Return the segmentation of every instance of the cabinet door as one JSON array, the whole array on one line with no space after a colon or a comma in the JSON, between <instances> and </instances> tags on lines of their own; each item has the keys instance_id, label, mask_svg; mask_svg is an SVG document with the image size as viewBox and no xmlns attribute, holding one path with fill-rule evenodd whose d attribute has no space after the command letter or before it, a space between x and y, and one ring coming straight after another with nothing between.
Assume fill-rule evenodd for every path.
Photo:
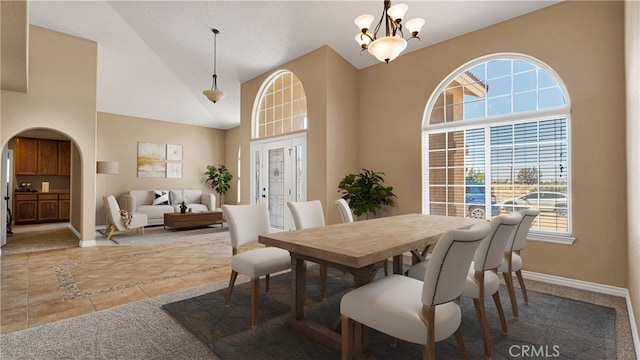
<instances>
[{"instance_id":1,"label":"cabinet door","mask_svg":"<svg viewBox=\"0 0 640 360\"><path fill-rule=\"evenodd\" d=\"M15 167L14 174L17 175L37 175L38 169L38 139L22 138L17 138L15 142L15 149L14 160Z\"/></svg>"},{"instance_id":2,"label":"cabinet door","mask_svg":"<svg viewBox=\"0 0 640 360\"><path fill-rule=\"evenodd\" d=\"M38 222L47 221L56 221L58 218L58 196L55 194L50 194L44 195L42 194L38 196Z\"/></svg>"},{"instance_id":3,"label":"cabinet door","mask_svg":"<svg viewBox=\"0 0 640 360\"><path fill-rule=\"evenodd\" d=\"M39 140L38 145L38 175L58 175L58 141L54 140Z\"/></svg>"},{"instance_id":4,"label":"cabinet door","mask_svg":"<svg viewBox=\"0 0 640 360\"><path fill-rule=\"evenodd\" d=\"M70 151L71 149L71 143L68 141L58 141L58 175L70 176L71 153Z\"/></svg>"},{"instance_id":5,"label":"cabinet door","mask_svg":"<svg viewBox=\"0 0 640 360\"><path fill-rule=\"evenodd\" d=\"M70 219L70 194L59 194L58 211L58 220L62 220L67 221Z\"/></svg>"},{"instance_id":6,"label":"cabinet door","mask_svg":"<svg viewBox=\"0 0 640 360\"><path fill-rule=\"evenodd\" d=\"M13 215L14 217L14 222L17 224L35 223L37 220L37 215L38 211L37 206L37 195L33 194L14 194L15 203Z\"/></svg>"}]
</instances>

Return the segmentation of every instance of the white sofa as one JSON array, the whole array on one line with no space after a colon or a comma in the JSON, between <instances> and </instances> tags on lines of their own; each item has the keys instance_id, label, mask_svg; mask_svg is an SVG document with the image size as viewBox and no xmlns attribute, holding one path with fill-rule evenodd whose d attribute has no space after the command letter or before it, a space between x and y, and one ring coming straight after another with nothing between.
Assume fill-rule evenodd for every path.
<instances>
[{"instance_id":1,"label":"white sofa","mask_svg":"<svg viewBox=\"0 0 640 360\"><path fill-rule=\"evenodd\" d=\"M192 209L192 211L208 211L216 209L216 198L214 194L208 193L204 193L200 190L130 190L129 193L120 197L120 207L132 213L142 213L147 214L149 225L162 225L164 222L164 212L180 212L180 205L183 200L183 193L187 204L188 209ZM168 194L166 201L155 201L159 204L153 204L156 199L157 193Z\"/></svg>"}]
</instances>

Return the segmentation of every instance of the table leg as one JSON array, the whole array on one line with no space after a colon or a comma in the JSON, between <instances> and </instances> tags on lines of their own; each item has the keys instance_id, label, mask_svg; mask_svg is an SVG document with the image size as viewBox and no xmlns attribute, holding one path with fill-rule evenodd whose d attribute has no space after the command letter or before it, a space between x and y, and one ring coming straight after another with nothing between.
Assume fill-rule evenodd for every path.
<instances>
[{"instance_id":1,"label":"table leg","mask_svg":"<svg viewBox=\"0 0 640 360\"><path fill-rule=\"evenodd\" d=\"M292 284L292 297L291 318L297 320L302 320L304 317L304 308L306 296L306 277L305 264L303 259L299 258L292 254L291 258Z\"/></svg>"},{"instance_id":2,"label":"table leg","mask_svg":"<svg viewBox=\"0 0 640 360\"><path fill-rule=\"evenodd\" d=\"M397 255L393 257L393 273L402 275L403 273L403 255L401 254L402 255Z\"/></svg>"}]
</instances>

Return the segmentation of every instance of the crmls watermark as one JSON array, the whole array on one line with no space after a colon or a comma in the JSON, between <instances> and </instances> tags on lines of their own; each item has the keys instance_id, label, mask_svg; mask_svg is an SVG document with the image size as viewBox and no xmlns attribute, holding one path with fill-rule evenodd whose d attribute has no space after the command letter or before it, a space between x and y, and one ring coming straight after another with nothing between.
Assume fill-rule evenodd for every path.
<instances>
[{"instance_id":1,"label":"crmls watermark","mask_svg":"<svg viewBox=\"0 0 640 360\"><path fill-rule=\"evenodd\" d=\"M547 345L530 345L524 344L522 345L513 345L509 347L509 353L511 357L518 358L555 358L560 356L560 345L554 345L553 346Z\"/></svg>"}]
</instances>

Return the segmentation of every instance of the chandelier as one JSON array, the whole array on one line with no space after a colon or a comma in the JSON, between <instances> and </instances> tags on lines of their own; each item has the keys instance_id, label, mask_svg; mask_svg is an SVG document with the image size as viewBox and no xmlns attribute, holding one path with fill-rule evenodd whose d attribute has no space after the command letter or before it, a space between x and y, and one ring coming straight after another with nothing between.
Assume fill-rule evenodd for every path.
<instances>
[{"instance_id":1,"label":"chandelier","mask_svg":"<svg viewBox=\"0 0 640 360\"><path fill-rule=\"evenodd\" d=\"M213 54L213 77L212 86L210 90L205 90L202 92L211 102L215 103L221 99L226 96L225 92L218 90L217 84L216 63L216 44L217 34L219 34L219 30L212 28L212 31L214 35Z\"/></svg>"},{"instance_id":2,"label":"chandelier","mask_svg":"<svg viewBox=\"0 0 640 360\"><path fill-rule=\"evenodd\" d=\"M374 19L374 16L369 14L360 15L354 21L361 31L355 36L355 40L361 45L361 53L366 50L380 61L388 63L396 58L407 47L407 42L404 38L403 27L401 22L408 8L407 4L398 4L391 6L391 0L384 0L384 6L383 13L373 32L369 32L370 26ZM415 18L406 22L405 27L411 35L410 39L419 39L418 34L425 22L423 18ZM383 21L385 25L385 37L380 37L377 36Z\"/></svg>"}]
</instances>

